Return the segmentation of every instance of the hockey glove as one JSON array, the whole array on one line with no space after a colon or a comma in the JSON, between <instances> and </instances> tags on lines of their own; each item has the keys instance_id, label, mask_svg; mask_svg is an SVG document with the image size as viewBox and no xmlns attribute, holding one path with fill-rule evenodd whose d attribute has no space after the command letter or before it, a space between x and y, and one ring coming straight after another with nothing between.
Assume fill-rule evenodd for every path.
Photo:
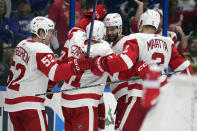
<instances>
[{"instance_id":1,"label":"hockey glove","mask_svg":"<svg viewBox=\"0 0 197 131\"><path fill-rule=\"evenodd\" d=\"M82 57L84 58L74 59L72 61L72 66L73 70L75 73L76 74L80 74L84 72L86 70L87 70L91 68L92 58L88 58Z\"/></svg>"},{"instance_id":2,"label":"hockey glove","mask_svg":"<svg viewBox=\"0 0 197 131\"><path fill-rule=\"evenodd\" d=\"M136 72L141 78L142 79L144 80L146 76L146 74L151 73L151 70L150 70L148 65L146 65L148 64L142 61L141 61L137 63L136 63L134 67L135 72Z\"/></svg>"},{"instance_id":3,"label":"hockey glove","mask_svg":"<svg viewBox=\"0 0 197 131\"><path fill-rule=\"evenodd\" d=\"M53 95L54 94L48 94L45 96L49 99L52 99ZM48 88L47 91L49 93L51 93L52 92L50 88Z\"/></svg>"},{"instance_id":4,"label":"hockey glove","mask_svg":"<svg viewBox=\"0 0 197 131\"><path fill-rule=\"evenodd\" d=\"M156 71L151 71L153 72L150 72L146 74L145 73L145 78L142 85L143 89L143 95L141 103L142 101L142 107L147 108L149 108L153 106L157 103L157 99L160 93L160 81L159 83L160 72Z\"/></svg>"},{"instance_id":5,"label":"hockey glove","mask_svg":"<svg viewBox=\"0 0 197 131\"><path fill-rule=\"evenodd\" d=\"M108 56L101 56L103 57L98 57L94 59L92 65L91 70L95 75L100 76L105 72L109 71L107 63L108 58L106 57Z\"/></svg>"},{"instance_id":6,"label":"hockey glove","mask_svg":"<svg viewBox=\"0 0 197 131\"><path fill-rule=\"evenodd\" d=\"M104 18L107 13L107 8L104 4L100 4L96 6L96 11L95 18L96 20L100 20ZM93 9L90 10L85 12L85 16L92 16L93 12Z\"/></svg>"},{"instance_id":7,"label":"hockey glove","mask_svg":"<svg viewBox=\"0 0 197 131\"><path fill-rule=\"evenodd\" d=\"M49 79L48 84L47 92L51 92L51 90L54 86L55 88L56 82L50 80ZM53 95L54 94L48 94L47 97L48 99L52 99Z\"/></svg>"}]
</instances>

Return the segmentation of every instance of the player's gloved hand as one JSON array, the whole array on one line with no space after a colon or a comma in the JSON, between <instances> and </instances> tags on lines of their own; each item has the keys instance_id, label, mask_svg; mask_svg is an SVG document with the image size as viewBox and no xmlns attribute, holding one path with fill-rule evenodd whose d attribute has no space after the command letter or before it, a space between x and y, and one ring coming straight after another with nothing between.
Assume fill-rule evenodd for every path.
<instances>
[{"instance_id":1,"label":"player's gloved hand","mask_svg":"<svg viewBox=\"0 0 197 131\"><path fill-rule=\"evenodd\" d=\"M107 61L108 60L107 56L101 56L103 57L98 57L94 59L92 63L91 70L95 75L100 76L105 72L109 70L108 68Z\"/></svg>"},{"instance_id":2,"label":"player's gloved hand","mask_svg":"<svg viewBox=\"0 0 197 131\"><path fill-rule=\"evenodd\" d=\"M88 58L83 57L78 59L73 59L72 62L72 66L73 70L75 73L76 74L80 74L84 72L86 70L90 69L91 67L92 62L92 58L90 58L92 57Z\"/></svg>"},{"instance_id":3,"label":"player's gloved hand","mask_svg":"<svg viewBox=\"0 0 197 131\"><path fill-rule=\"evenodd\" d=\"M146 76L147 73L151 73L152 72L149 68L149 67L146 62L142 61L138 62L137 62L134 67L135 72L136 72L141 78L142 79L144 80Z\"/></svg>"},{"instance_id":4,"label":"player's gloved hand","mask_svg":"<svg viewBox=\"0 0 197 131\"><path fill-rule=\"evenodd\" d=\"M47 92L53 92L51 91L54 86L55 88L56 82L50 80L49 79L48 84ZM53 95L54 94L48 94L47 97L48 99L52 99Z\"/></svg>"},{"instance_id":5,"label":"player's gloved hand","mask_svg":"<svg viewBox=\"0 0 197 131\"><path fill-rule=\"evenodd\" d=\"M153 106L157 103L157 99L160 93L160 81L159 83L160 72L156 71L153 71L149 72L145 74L145 78L142 85L143 89L143 95L141 103L142 101L142 107L147 108L149 108Z\"/></svg>"},{"instance_id":6,"label":"player's gloved hand","mask_svg":"<svg viewBox=\"0 0 197 131\"><path fill-rule=\"evenodd\" d=\"M96 12L95 17L96 20L100 20L104 18L107 13L107 9L108 10L106 6L103 4L98 4L96 8ZM90 10L85 12L85 16L92 16L93 12L93 9Z\"/></svg>"},{"instance_id":7,"label":"player's gloved hand","mask_svg":"<svg viewBox=\"0 0 197 131\"><path fill-rule=\"evenodd\" d=\"M48 94L45 96L49 99L52 99L53 95L54 94ZM47 90L48 93L51 93L52 91L49 87Z\"/></svg>"}]
</instances>

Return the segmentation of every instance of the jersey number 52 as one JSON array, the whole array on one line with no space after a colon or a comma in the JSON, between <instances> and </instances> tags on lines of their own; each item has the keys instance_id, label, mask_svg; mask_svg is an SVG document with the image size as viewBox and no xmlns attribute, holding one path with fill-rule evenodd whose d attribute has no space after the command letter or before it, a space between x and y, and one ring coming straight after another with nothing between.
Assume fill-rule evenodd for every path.
<instances>
[{"instance_id":1,"label":"jersey number 52","mask_svg":"<svg viewBox=\"0 0 197 131\"><path fill-rule=\"evenodd\" d=\"M7 88L17 91L19 91L20 84L17 83L18 81L22 79L24 75L26 70L25 66L20 63L16 63L15 61L12 61L12 65L10 65L14 67L16 71L20 71L20 73L17 78L13 79L14 75L15 74L11 71L13 70L10 70L9 75L8 81L6 87L7 85Z\"/></svg>"}]
</instances>

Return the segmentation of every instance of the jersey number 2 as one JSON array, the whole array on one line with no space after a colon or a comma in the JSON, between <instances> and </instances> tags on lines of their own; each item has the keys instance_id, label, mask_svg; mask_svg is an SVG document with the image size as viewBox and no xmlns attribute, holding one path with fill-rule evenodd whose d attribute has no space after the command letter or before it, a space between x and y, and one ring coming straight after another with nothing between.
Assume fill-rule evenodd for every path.
<instances>
[{"instance_id":1,"label":"jersey number 2","mask_svg":"<svg viewBox=\"0 0 197 131\"><path fill-rule=\"evenodd\" d=\"M157 65L164 64L164 57L163 53L161 53L155 52L154 54L153 52L152 59L155 60L158 58L160 58L160 62L156 63L159 64Z\"/></svg>"},{"instance_id":2,"label":"jersey number 2","mask_svg":"<svg viewBox=\"0 0 197 131\"><path fill-rule=\"evenodd\" d=\"M17 69L15 70L20 70L20 73L17 78L13 80L14 72L13 74L12 70L10 70L9 75L9 77L7 85L8 88L16 91L19 91L20 84L17 83L18 81L22 79L24 75L26 70L25 66L19 63L16 64L14 60L12 63L12 67L13 66Z\"/></svg>"}]
</instances>

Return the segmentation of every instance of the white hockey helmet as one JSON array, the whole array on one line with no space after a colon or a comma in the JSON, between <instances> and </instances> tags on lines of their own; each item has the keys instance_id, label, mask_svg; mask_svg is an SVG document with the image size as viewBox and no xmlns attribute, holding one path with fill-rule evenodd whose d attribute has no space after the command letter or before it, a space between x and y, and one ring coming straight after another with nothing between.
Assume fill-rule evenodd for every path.
<instances>
[{"instance_id":1,"label":"white hockey helmet","mask_svg":"<svg viewBox=\"0 0 197 131\"><path fill-rule=\"evenodd\" d=\"M118 27L122 26L122 19L120 15L121 14L115 13L110 13L109 15L108 13L104 20L104 23L106 27L114 26L118 26Z\"/></svg>"},{"instance_id":2,"label":"white hockey helmet","mask_svg":"<svg viewBox=\"0 0 197 131\"><path fill-rule=\"evenodd\" d=\"M151 10L150 9L148 10L144 13L142 15L138 23L138 27L139 31L141 31L143 26L146 25L150 25L156 28L157 31L160 21L160 15L157 11Z\"/></svg>"},{"instance_id":3,"label":"white hockey helmet","mask_svg":"<svg viewBox=\"0 0 197 131\"><path fill-rule=\"evenodd\" d=\"M101 40L103 39L106 32L106 29L103 22L96 20L95 19L94 24L92 35L92 40L102 41ZM91 23L89 23L86 28L87 38L89 38L90 29L91 25Z\"/></svg>"},{"instance_id":4,"label":"white hockey helmet","mask_svg":"<svg viewBox=\"0 0 197 131\"><path fill-rule=\"evenodd\" d=\"M40 39L45 39L48 34L49 29L50 30L54 30L54 28L55 26L53 21L48 18L44 17L37 16L39 17L35 17L30 23L30 27L31 33L35 34L40 38L39 34L38 36L38 31L39 29L43 29L45 33L45 37Z\"/></svg>"}]
</instances>

